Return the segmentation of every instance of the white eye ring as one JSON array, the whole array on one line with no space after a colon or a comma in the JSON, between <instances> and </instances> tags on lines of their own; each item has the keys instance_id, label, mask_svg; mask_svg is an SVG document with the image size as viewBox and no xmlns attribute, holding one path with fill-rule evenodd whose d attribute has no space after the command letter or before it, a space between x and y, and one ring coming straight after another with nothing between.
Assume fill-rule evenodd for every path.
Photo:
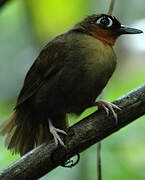
<instances>
[{"instance_id":1,"label":"white eye ring","mask_svg":"<svg viewBox=\"0 0 145 180\"><path fill-rule=\"evenodd\" d=\"M103 17L105 16L101 17L96 21L96 24L100 24L101 26L101 24L108 28L112 26L113 24L113 22L111 18L107 17ZM100 22L104 19L108 20L108 24L103 24L103 22Z\"/></svg>"}]
</instances>

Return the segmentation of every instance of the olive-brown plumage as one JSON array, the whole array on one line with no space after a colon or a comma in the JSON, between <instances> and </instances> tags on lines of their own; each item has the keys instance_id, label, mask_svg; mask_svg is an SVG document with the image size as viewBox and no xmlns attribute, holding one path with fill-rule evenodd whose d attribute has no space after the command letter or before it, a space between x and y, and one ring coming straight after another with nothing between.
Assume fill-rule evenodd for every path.
<instances>
[{"instance_id":1,"label":"olive-brown plumage","mask_svg":"<svg viewBox=\"0 0 145 180\"><path fill-rule=\"evenodd\" d=\"M87 108L93 106L97 97L101 92L103 90L114 71L116 66L116 57L112 48L118 36L124 33L140 33L141 31L124 27L119 23L115 17L102 14L100 15L93 15L88 17L76 25L69 31L62 35L58 36L48 43L46 47L42 51L28 72L25 79L23 87L19 95L15 109L11 117L1 126L0 133L7 136L6 139L6 144L8 148L17 153L24 154L45 141L50 139L53 129L48 126L59 128L58 134L60 129L65 130L67 127L67 122L66 113L72 113L79 114ZM55 141L61 142L54 136Z\"/></svg>"}]
</instances>

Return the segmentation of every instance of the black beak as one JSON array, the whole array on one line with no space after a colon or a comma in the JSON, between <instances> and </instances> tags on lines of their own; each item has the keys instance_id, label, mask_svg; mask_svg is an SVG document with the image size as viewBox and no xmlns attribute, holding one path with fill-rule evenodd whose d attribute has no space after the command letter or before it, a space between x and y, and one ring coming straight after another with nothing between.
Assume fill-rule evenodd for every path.
<instances>
[{"instance_id":1,"label":"black beak","mask_svg":"<svg viewBox=\"0 0 145 180\"><path fill-rule=\"evenodd\" d=\"M143 33L143 31L138 29L132 28L122 25L121 26L118 30L119 33L122 34L138 34Z\"/></svg>"}]
</instances>

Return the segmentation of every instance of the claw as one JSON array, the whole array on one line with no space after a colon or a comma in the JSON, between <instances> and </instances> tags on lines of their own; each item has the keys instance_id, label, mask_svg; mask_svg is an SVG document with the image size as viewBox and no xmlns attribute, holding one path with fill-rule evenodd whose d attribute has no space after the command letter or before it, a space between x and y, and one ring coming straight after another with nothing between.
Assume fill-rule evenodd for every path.
<instances>
[{"instance_id":1,"label":"claw","mask_svg":"<svg viewBox=\"0 0 145 180\"><path fill-rule=\"evenodd\" d=\"M102 107L105 111L108 117L109 113L109 109L111 111L115 120L116 124L118 123L118 118L116 112L113 110L116 109L121 110L121 108L120 108L114 104L112 103L101 100L101 101L95 103L95 105L99 106L97 107Z\"/></svg>"},{"instance_id":2,"label":"claw","mask_svg":"<svg viewBox=\"0 0 145 180\"><path fill-rule=\"evenodd\" d=\"M58 134L59 133L66 135L68 134L64 131L60 129L54 127L50 119L49 121L49 129L51 134L53 135L56 146L59 144L65 147L65 146L64 142L63 142Z\"/></svg>"},{"instance_id":3,"label":"claw","mask_svg":"<svg viewBox=\"0 0 145 180\"><path fill-rule=\"evenodd\" d=\"M107 115L108 117L109 115L109 109L104 105L102 105L102 106L105 111Z\"/></svg>"}]
</instances>

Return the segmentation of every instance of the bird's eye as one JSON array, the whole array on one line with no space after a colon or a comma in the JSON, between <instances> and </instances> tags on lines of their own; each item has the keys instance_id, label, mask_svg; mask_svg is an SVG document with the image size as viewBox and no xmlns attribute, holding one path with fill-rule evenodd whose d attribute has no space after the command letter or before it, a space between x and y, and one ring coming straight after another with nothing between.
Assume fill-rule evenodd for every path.
<instances>
[{"instance_id":1,"label":"bird's eye","mask_svg":"<svg viewBox=\"0 0 145 180\"><path fill-rule=\"evenodd\" d=\"M113 24L113 20L110 18L105 16L101 16L103 17L98 18L96 22L96 24L100 25L107 28L111 27Z\"/></svg>"}]
</instances>

